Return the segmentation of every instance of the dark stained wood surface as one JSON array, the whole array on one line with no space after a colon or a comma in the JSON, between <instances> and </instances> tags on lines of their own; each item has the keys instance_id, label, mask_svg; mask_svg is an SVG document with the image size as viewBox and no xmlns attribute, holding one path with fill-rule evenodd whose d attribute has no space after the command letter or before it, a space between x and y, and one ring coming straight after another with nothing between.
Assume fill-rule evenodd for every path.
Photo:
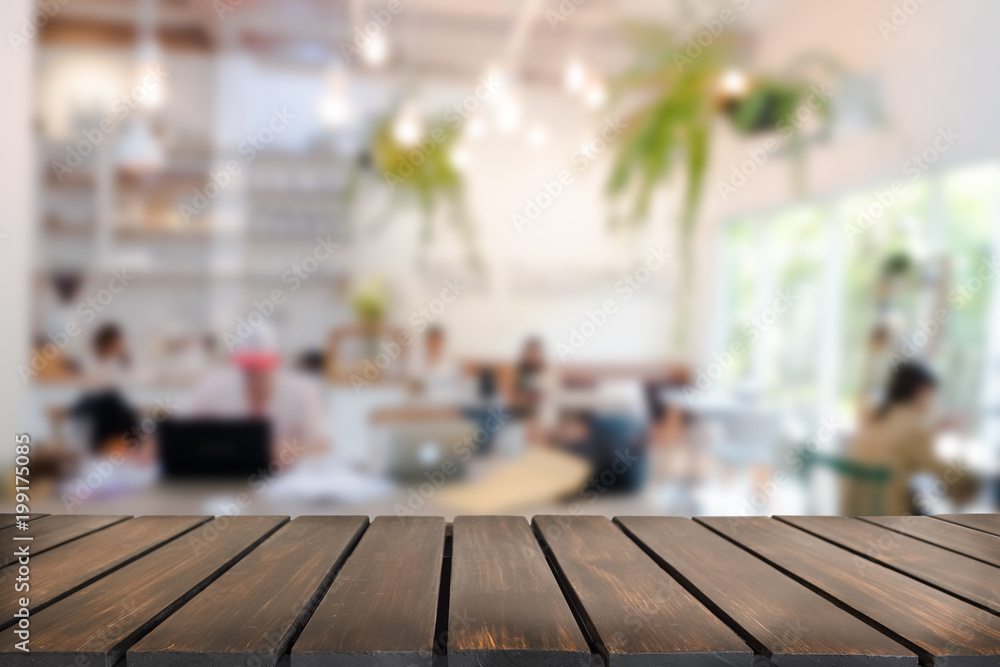
<instances>
[{"instance_id":1,"label":"dark stained wood surface","mask_svg":"<svg viewBox=\"0 0 1000 667\"><path fill-rule=\"evenodd\" d=\"M913 577L944 590L975 604L1000 612L1000 571L993 566L901 534L886 528L851 518L835 516L815 517L779 517L784 521Z\"/></svg>"},{"instance_id":2,"label":"dark stained wood surface","mask_svg":"<svg viewBox=\"0 0 1000 667\"><path fill-rule=\"evenodd\" d=\"M876 655L881 665L917 665L917 655L873 628L729 541L691 520L675 517L628 517L616 519L628 533L647 548L659 563L695 589L710 608L731 623L756 650L781 665L868 665Z\"/></svg>"},{"instance_id":3,"label":"dark stained wood surface","mask_svg":"<svg viewBox=\"0 0 1000 667\"><path fill-rule=\"evenodd\" d=\"M322 598L340 567L368 524L368 518L355 516L308 516L297 518L277 531L252 552L136 644L128 652L128 665L139 667L233 667L249 665L272 666L277 664Z\"/></svg>"},{"instance_id":4,"label":"dark stained wood surface","mask_svg":"<svg viewBox=\"0 0 1000 667\"><path fill-rule=\"evenodd\" d=\"M520 517L458 517L454 520L448 643L448 667L540 666L583 667L591 665L590 649L570 608L526 520Z\"/></svg>"},{"instance_id":5,"label":"dark stained wood surface","mask_svg":"<svg viewBox=\"0 0 1000 667\"><path fill-rule=\"evenodd\" d=\"M753 652L742 639L654 562L618 527L603 516L535 516L534 524L594 642L612 666L675 664L679 667L727 663L749 665Z\"/></svg>"},{"instance_id":6,"label":"dark stained wood surface","mask_svg":"<svg viewBox=\"0 0 1000 667\"><path fill-rule=\"evenodd\" d=\"M220 517L189 532L32 616L31 621L31 652L26 654L15 649L16 638L13 626L0 634L0 664L15 664L30 667L62 667L80 665L112 667L123 658L128 647L177 609L286 521L286 517L238 516Z\"/></svg>"},{"instance_id":7,"label":"dark stained wood surface","mask_svg":"<svg viewBox=\"0 0 1000 667\"><path fill-rule=\"evenodd\" d=\"M146 516L119 523L80 538L31 558L30 610L37 611L58 600L202 523L207 522L212 517L170 516ZM16 576L17 563L0 570L0 630L13 624L13 614L18 605L12 585L4 585Z\"/></svg>"},{"instance_id":8,"label":"dark stained wood surface","mask_svg":"<svg viewBox=\"0 0 1000 667\"><path fill-rule=\"evenodd\" d=\"M291 667L317 667L334 664L344 667L402 667L431 666L446 527L444 519L436 517L379 517L373 521L297 640L291 654Z\"/></svg>"},{"instance_id":9,"label":"dark stained wood surface","mask_svg":"<svg viewBox=\"0 0 1000 667\"><path fill-rule=\"evenodd\" d=\"M928 658L948 663L951 667L996 665L1000 655L1000 617L969 604L912 578L866 559L785 523L766 517L704 517L697 520L732 539L779 568L868 619L900 642Z\"/></svg>"},{"instance_id":10,"label":"dark stained wood surface","mask_svg":"<svg viewBox=\"0 0 1000 667\"><path fill-rule=\"evenodd\" d=\"M1000 536L1000 514L947 514L945 515L936 515L934 518L960 525L991 534Z\"/></svg>"},{"instance_id":11,"label":"dark stained wood surface","mask_svg":"<svg viewBox=\"0 0 1000 667\"><path fill-rule=\"evenodd\" d=\"M1000 567L1000 537L955 524L924 516L903 516L901 517L860 517L861 519L951 550L996 566Z\"/></svg>"},{"instance_id":12,"label":"dark stained wood surface","mask_svg":"<svg viewBox=\"0 0 1000 667\"><path fill-rule=\"evenodd\" d=\"M19 515L3 513L5 514L0 514L0 529L4 529L15 525L17 520L16 517ZM28 520L29 522L48 516L47 514L28 514Z\"/></svg>"},{"instance_id":13,"label":"dark stained wood surface","mask_svg":"<svg viewBox=\"0 0 1000 667\"><path fill-rule=\"evenodd\" d=\"M302 517L290 523L284 517L54 517L18 534L34 535L30 585L31 654L17 651L13 612L20 606L11 596L17 564L0 570L0 666L192 667L345 665L349 667L546 667L650 667L716 664L829 667L924 664L939 667L1000 666L1000 537L995 515L949 515L941 517L782 518L622 518L616 525L601 517L565 516L536 517L533 529L522 517L459 517L450 528L439 518L381 517L368 527L367 517Z\"/></svg>"},{"instance_id":14,"label":"dark stained wood surface","mask_svg":"<svg viewBox=\"0 0 1000 667\"><path fill-rule=\"evenodd\" d=\"M125 516L81 515L56 515L41 518L30 522L28 530L21 530L15 527L0 530L0 544L9 544L14 542L14 537L32 537L30 541L22 542L30 545L31 555L37 555L49 549L130 518ZM12 563L14 559L13 550L4 549L0 556L0 567L4 567Z\"/></svg>"}]
</instances>

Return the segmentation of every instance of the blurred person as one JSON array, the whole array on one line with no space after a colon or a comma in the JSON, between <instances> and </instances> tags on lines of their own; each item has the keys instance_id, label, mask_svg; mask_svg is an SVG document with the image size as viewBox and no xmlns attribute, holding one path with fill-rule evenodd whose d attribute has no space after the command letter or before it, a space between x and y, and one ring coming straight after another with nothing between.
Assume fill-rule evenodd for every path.
<instances>
[{"instance_id":1,"label":"blurred person","mask_svg":"<svg viewBox=\"0 0 1000 667\"><path fill-rule=\"evenodd\" d=\"M415 355L411 369L414 378L424 396L432 400L459 400L461 396L461 375L458 365L445 354L446 335L442 327L432 326L425 331L423 348L420 354Z\"/></svg>"},{"instance_id":2,"label":"blurred person","mask_svg":"<svg viewBox=\"0 0 1000 667\"><path fill-rule=\"evenodd\" d=\"M889 515L918 514L921 510L910 485L915 474L929 473L945 481L950 494L956 501L968 500L976 484L971 477L941 461L933 454L934 430L931 423L936 395L937 380L927 368L916 362L903 362L892 373L881 403L870 420L861 422L862 426L849 447L848 457L851 464L863 466L868 472L885 471L885 481L876 484L853 478L845 479L842 491L842 513L848 515L880 514Z\"/></svg>"},{"instance_id":3,"label":"blurred person","mask_svg":"<svg viewBox=\"0 0 1000 667\"><path fill-rule=\"evenodd\" d=\"M647 465L648 416L641 386L638 382L627 381L596 388L589 396L590 403L582 405L561 389L560 379L555 369L546 362L541 338L531 337L525 341L520 358L516 365L512 402L512 413L528 419L529 437L533 442L555 447L575 454L588 461L595 476L580 490L582 495L599 494L609 491L634 491L645 481Z\"/></svg>"},{"instance_id":4,"label":"blurred person","mask_svg":"<svg viewBox=\"0 0 1000 667\"><path fill-rule=\"evenodd\" d=\"M215 418L264 418L271 424L271 458L282 461L287 449L293 456L322 454L329 450L327 428L320 388L315 380L299 372L281 369L281 359L272 330L261 325L249 336L233 346L228 365L211 371L197 384L180 412L184 417Z\"/></svg>"},{"instance_id":5,"label":"blurred person","mask_svg":"<svg viewBox=\"0 0 1000 667\"><path fill-rule=\"evenodd\" d=\"M519 358L514 369L513 385L510 400L512 411L515 415L531 419L536 418L544 424L551 426L554 422L553 401L557 386L557 379L553 371L546 362L541 338L533 336L525 340L522 346Z\"/></svg>"},{"instance_id":6,"label":"blurred person","mask_svg":"<svg viewBox=\"0 0 1000 667\"><path fill-rule=\"evenodd\" d=\"M123 396L123 388L131 377L132 367L125 334L117 324L109 322L100 326L92 338L91 344L94 361L88 373L88 387L81 396L69 409L67 417L79 427L73 430L81 436L82 442L78 442L77 462L83 470L87 461L107 460L112 463L97 495L114 494L144 486L153 481L156 474L156 445L142 426L142 414ZM70 496L80 501L75 489L69 489Z\"/></svg>"},{"instance_id":7,"label":"blurred person","mask_svg":"<svg viewBox=\"0 0 1000 667\"><path fill-rule=\"evenodd\" d=\"M114 386L119 386L125 383L130 377L133 369L130 355L123 330L116 324L111 321L100 326L95 333L92 340L92 348L94 355L94 362L87 372L89 382L97 387Z\"/></svg>"},{"instance_id":8,"label":"blurred person","mask_svg":"<svg viewBox=\"0 0 1000 667\"><path fill-rule=\"evenodd\" d=\"M124 333L117 324L109 322L101 325L92 337L91 346L94 360L87 372L88 388L69 409L69 417L83 426L88 452L92 455L101 455L111 450L120 450L128 435L135 432L140 420L138 413L122 396L121 389L131 369L130 359Z\"/></svg>"}]
</instances>

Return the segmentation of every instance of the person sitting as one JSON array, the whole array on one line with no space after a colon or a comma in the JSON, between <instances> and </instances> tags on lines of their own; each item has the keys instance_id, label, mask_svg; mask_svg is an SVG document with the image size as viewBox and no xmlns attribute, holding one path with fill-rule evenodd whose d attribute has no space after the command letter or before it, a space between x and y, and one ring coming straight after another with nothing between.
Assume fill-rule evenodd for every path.
<instances>
[{"instance_id":1,"label":"person sitting","mask_svg":"<svg viewBox=\"0 0 1000 667\"><path fill-rule=\"evenodd\" d=\"M281 368L281 358L274 333L263 324L232 349L228 366L210 372L194 388L180 412L182 417L223 418L264 418L270 423L272 436L271 455L274 460L290 455L322 455L329 450L326 422L320 389L312 378Z\"/></svg>"},{"instance_id":2,"label":"person sitting","mask_svg":"<svg viewBox=\"0 0 1000 667\"><path fill-rule=\"evenodd\" d=\"M887 390L879 407L870 420L864 422L849 448L848 457L851 462L872 469L884 469L888 474L886 483L873 485L856 479L846 479L843 486L842 513L848 515L880 514L895 515L924 513L919 500L911 490L912 477L919 473L930 473L944 481L951 496L957 500L968 499L975 486L974 480L963 471L938 459L933 452L934 432L929 423L935 403L937 382L933 374L919 362L905 362L898 365L891 374Z\"/></svg>"}]
</instances>

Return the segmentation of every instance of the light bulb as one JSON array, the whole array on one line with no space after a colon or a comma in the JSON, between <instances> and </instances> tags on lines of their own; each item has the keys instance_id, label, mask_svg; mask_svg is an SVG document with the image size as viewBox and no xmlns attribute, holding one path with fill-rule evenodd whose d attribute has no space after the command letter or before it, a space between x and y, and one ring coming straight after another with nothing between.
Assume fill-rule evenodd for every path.
<instances>
[{"instance_id":1,"label":"light bulb","mask_svg":"<svg viewBox=\"0 0 1000 667\"><path fill-rule=\"evenodd\" d=\"M401 145L410 146L415 145L420 139L423 132L421 122L414 103L407 102L404 106L400 114L395 121L393 125L393 136Z\"/></svg>"},{"instance_id":2,"label":"light bulb","mask_svg":"<svg viewBox=\"0 0 1000 667\"><path fill-rule=\"evenodd\" d=\"M723 75L720 84L721 90L728 96L737 98L743 96L746 92L748 84L746 75L741 71L737 69L728 69Z\"/></svg>"},{"instance_id":3,"label":"light bulb","mask_svg":"<svg viewBox=\"0 0 1000 667\"><path fill-rule=\"evenodd\" d=\"M564 84L567 90L571 92L577 92L581 90L586 80L586 70L582 64L577 59L568 64L564 73Z\"/></svg>"},{"instance_id":4,"label":"light bulb","mask_svg":"<svg viewBox=\"0 0 1000 667\"><path fill-rule=\"evenodd\" d=\"M506 96L500 103L497 112L497 126L504 132L509 134L516 130L520 123L521 115L521 109L519 104L516 99L510 96Z\"/></svg>"},{"instance_id":5,"label":"light bulb","mask_svg":"<svg viewBox=\"0 0 1000 667\"><path fill-rule=\"evenodd\" d=\"M604 104L606 97L606 91L603 85L599 82L594 82L590 84L585 92L584 100L586 105L591 108L598 108Z\"/></svg>"},{"instance_id":6,"label":"light bulb","mask_svg":"<svg viewBox=\"0 0 1000 667\"><path fill-rule=\"evenodd\" d=\"M363 49L362 54L365 61L372 66L379 66L386 62L389 52L388 42L381 33L375 35L370 38L368 43Z\"/></svg>"},{"instance_id":7,"label":"light bulb","mask_svg":"<svg viewBox=\"0 0 1000 667\"><path fill-rule=\"evenodd\" d=\"M451 150L450 155L451 163L460 170L464 170L471 164L471 155L466 147L459 145Z\"/></svg>"}]
</instances>

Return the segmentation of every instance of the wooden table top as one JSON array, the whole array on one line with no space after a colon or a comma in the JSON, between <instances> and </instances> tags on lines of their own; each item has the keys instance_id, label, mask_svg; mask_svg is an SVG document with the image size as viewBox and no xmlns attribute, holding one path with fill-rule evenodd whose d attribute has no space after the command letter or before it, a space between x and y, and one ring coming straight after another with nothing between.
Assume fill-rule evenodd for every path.
<instances>
[{"instance_id":1,"label":"wooden table top","mask_svg":"<svg viewBox=\"0 0 1000 667\"><path fill-rule=\"evenodd\" d=\"M504 516L458 517L452 525L433 517L306 516L297 518L258 516L38 516L26 524L0 528L4 565L0 570L0 664L44 667L87 664L108 667L364 666L533 667L622 667L746 665L869 667L884 665L1000 666L1000 514L931 517L658 517L538 516L532 521ZM30 590L14 593L14 586L24 575L9 554L24 543L30 545ZM28 654L16 647L25 638L15 613L25 604L30 611Z\"/></svg>"}]
</instances>

